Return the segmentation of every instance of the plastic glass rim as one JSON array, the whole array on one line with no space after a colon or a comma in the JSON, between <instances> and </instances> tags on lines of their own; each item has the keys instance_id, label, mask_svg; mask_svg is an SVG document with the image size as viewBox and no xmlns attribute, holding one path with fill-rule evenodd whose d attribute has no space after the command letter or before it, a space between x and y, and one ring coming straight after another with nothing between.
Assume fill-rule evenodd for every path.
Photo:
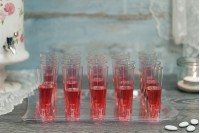
<instances>
[{"instance_id":1,"label":"plastic glass rim","mask_svg":"<svg viewBox=\"0 0 200 133\"><path fill-rule=\"evenodd\" d=\"M66 69L67 68L74 68L82 70L81 71L81 73L82 75L83 67L82 65L74 65L76 66L72 65L63 65L62 67L62 71Z\"/></svg>"},{"instance_id":2,"label":"plastic glass rim","mask_svg":"<svg viewBox=\"0 0 200 133\"><path fill-rule=\"evenodd\" d=\"M105 55L103 54L90 54L87 56L87 60L98 59L106 59Z\"/></svg>"},{"instance_id":3,"label":"plastic glass rim","mask_svg":"<svg viewBox=\"0 0 200 133\"><path fill-rule=\"evenodd\" d=\"M43 52L41 53L40 54L40 58L41 60L45 60L54 59L59 60L59 55L55 52Z\"/></svg>"},{"instance_id":4,"label":"plastic glass rim","mask_svg":"<svg viewBox=\"0 0 200 133\"><path fill-rule=\"evenodd\" d=\"M129 60L130 58L130 54L128 53L123 53L114 55L111 56L112 60Z\"/></svg>"},{"instance_id":5,"label":"plastic glass rim","mask_svg":"<svg viewBox=\"0 0 200 133\"><path fill-rule=\"evenodd\" d=\"M58 64L44 64L40 63L39 66L36 67L41 68L42 67L43 68L47 67L51 67L57 70L57 72L59 67Z\"/></svg>"},{"instance_id":6,"label":"plastic glass rim","mask_svg":"<svg viewBox=\"0 0 200 133\"><path fill-rule=\"evenodd\" d=\"M116 67L127 65L132 68L135 68L135 61L130 61L124 62L118 61L118 63L117 61L115 65L118 66Z\"/></svg>"},{"instance_id":7,"label":"plastic glass rim","mask_svg":"<svg viewBox=\"0 0 200 133\"><path fill-rule=\"evenodd\" d=\"M66 67L77 68L79 68L84 67L80 64L62 64L62 69Z\"/></svg>"},{"instance_id":8,"label":"plastic glass rim","mask_svg":"<svg viewBox=\"0 0 200 133\"><path fill-rule=\"evenodd\" d=\"M74 53L76 54L66 53L63 55L62 54L61 63L62 64L81 64L81 58L80 54L78 54Z\"/></svg>"},{"instance_id":9,"label":"plastic glass rim","mask_svg":"<svg viewBox=\"0 0 200 133\"><path fill-rule=\"evenodd\" d=\"M66 61L62 61L61 64L64 65L80 65L81 64L80 60L64 60Z\"/></svg>"},{"instance_id":10,"label":"plastic glass rim","mask_svg":"<svg viewBox=\"0 0 200 133\"><path fill-rule=\"evenodd\" d=\"M87 60L88 65L95 64L107 64L107 60L105 56L102 54L103 55L99 54L90 54L92 55L88 55Z\"/></svg>"},{"instance_id":11,"label":"plastic glass rim","mask_svg":"<svg viewBox=\"0 0 200 133\"><path fill-rule=\"evenodd\" d=\"M88 62L88 65L95 64L101 64L99 65L107 64L108 63L106 59L104 58L98 59L100 58L95 58L97 59L92 59L88 60L87 64Z\"/></svg>"},{"instance_id":12,"label":"plastic glass rim","mask_svg":"<svg viewBox=\"0 0 200 133\"><path fill-rule=\"evenodd\" d=\"M145 62L150 61L150 62L155 60L156 62L157 60L157 56L155 52L151 53L143 52L145 51L141 52L141 51L137 54L139 54L139 61L141 62Z\"/></svg>"}]
</instances>

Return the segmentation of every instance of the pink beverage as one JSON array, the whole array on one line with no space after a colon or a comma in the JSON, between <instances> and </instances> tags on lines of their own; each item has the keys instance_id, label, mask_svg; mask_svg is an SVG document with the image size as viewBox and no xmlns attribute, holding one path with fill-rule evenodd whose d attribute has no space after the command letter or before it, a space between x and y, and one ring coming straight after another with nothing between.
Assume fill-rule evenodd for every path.
<instances>
[{"instance_id":1,"label":"pink beverage","mask_svg":"<svg viewBox=\"0 0 200 133\"><path fill-rule=\"evenodd\" d=\"M119 81L119 86L133 86L133 82L132 81L128 81L122 80L124 81ZM120 93L119 88L116 87L115 92L116 90L116 106L118 106L118 101L120 100L118 100L120 96Z\"/></svg>"},{"instance_id":2,"label":"pink beverage","mask_svg":"<svg viewBox=\"0 0 200 133\"><path fill-rule=\"evenodd\" d=\"M127 121L131 120L132 116L132 110L133 94L133 86L119 86L118 91L118 117L119 120Z\"/></svg>"},{"instance_id":3,"label":"pink beverage","mask_svg":"<svg viewBox=\"0 0 200 133\"><path fill-rule=\"evenodd\" d=\"M39 109L40 117L42 120L43 121L49 121L53 120L54 116L53 109L54 109L53 104L53 98L54 100L53 93L54 88L55 90L55 85L50 83L46 83L48 82L44 83L38 87L39 93L38 91L39 95Z\"/></svg>"},{"instance_id":4,"label":"pink beverage","mask_svg":"<svg viewBox=\"0 0 200 133\"><path fill-rule=\"evenodd\" d=\"M144 93L145 96L147 96L147 93L146 88L150 86L158 86L158 81L154 79L147 79L145 86Z\"/></svg>"},{"instance_id":5,"label":"pink beverage","mask_svg":"<svg viewBox=\"0 0 200 133\"><path fill-rule=\"evenodd\" d=\"M54 77L56 76L51 72L46 71L44 74L44 82L54 82L55 87L54 88L53 94L54 96L54 100L56 100L56 95L57 83L57 79L56 81Z\"/></svg>"},{"instance_id":6,"label":"pink beverage","mask_svg":"<svg viewBox=\"0 0 200 133\"><path fill-rule=\"evenodd\" d=\"M121 86L133 86L133 81L131 81L121 80L119 84Z\"/></svg>"},{"instance_id":7,"label":"pink beverage","mask_svg":"<svg viewBox=\"0 0 200 133\"><path fill-rule=\"evenodd\" d=\"M65 99L65 116L67 120L79 120L80 118L80 101L81 93L81 89L77 88L69 88L65 87L64 89ZM66 84L65 86L67 86Z\"/></svg>"},{"instance_id":8,"label":"pink beverage","mask_svg":"<svg viewBox=\"0 0 200 133\"><path fill-rule=\"evenodd\" d=\"M146 82L146 86L158 86L158 81L154 79L148 79Z\"/></svg>"},{"instance_id":9,"label":"pink beverage","mask_svg":"<svg viewBox=\"0 0 200 133\"><path fill-rule=\"evenodd\" d=\"M53 97L53 109L54 115L55 117L56 111L56 97L57 83L55 79L54 80L55 75L52 73L52 69L50 72L49 68L44 74L44 82L48 82L46 83L50 82L55 86L53 90L53 95L52 93Z\"/></svg>"},{"instance_id":10,"label":"pink beverage","mask_svg":"<svg viewBox=\"0 0 200 133\"><path fill-rule=\"evenodd\" d=\"M91 115L92 119L97 120L101 120L105 118L106 112L106 88L103 86L92 86L90 90L91 95L91 99L90 102L91 100L90 106L91 104Z\"/></svg>"},{"instance_id":11,"label":"pink beverage","mask_svg":"<svg viewBox=\"0 0 200 133\"><path fill-rule=\"evenodd\" d=\"M91 78L92 82L91 86L104 86L104 82L103 78L92 78L92 80Z\"/></svg>"},{"instance_id":12,"label":"pink beverage","mask_svg":"<svg viewBox=\"0 0 200 133\"><path fill-rule=\"evenodd\" d=\"M145 89L147 89L148 103L148 108L149 118L152 119L159 119L160 115L161 103L161 87L157 86L150 86Z\"/></svg>"},{"instance_id":13,"label":"pink beverage","mask_svg":"<svg viewBox=\"0 0 200 133\"><path fill-rule=\"evenodd\" d=\"M76 80L68 80L70 81L65 81L64 84L64 88L78 88L78 81Z\"/></svg>"},{"instance_id":14,"label":"pink beverage","mask_svg":"<svg viewBox=\"0 0 200 133\"><path fill-rule=\"evenodd\" d=\"M114 80L115 92L115 107L116 111L115 112L115 116L120 120L125 120L127 121L131 119L132 117L132 107L133 89L134 69L134 62L130 61L120 61L116 63L116 66L114 75L115 82ZM132 101L128 100L131 96L132 97L131 100ZM129 94L126 93L128 92Z\"/></svg>"},{"instance_id":15,"label":"pink beverage","mask_svg":"<svg viewBox=\"0 0 200 133\"><path fill-rule=\"evenodd\" d=\"M55 75L52 74L51 73L46 73L44 74L44 82L50 82L53 83L55 85L54 90L53 92L55 96L56 90L57 89L57 83L56 80L54 80L54 77ZM54 82L54 83L53 82Z\"/></svg>"},{"instance_id":16,"label":"pink beverage","mask_svg":"<svg viewBox=\"0 0 200 133\"><path fill-rule=\"evenodd\" d=\"M63 82L64 93L65 109L65 116L66 120L68 120L75 121L80 119L80 108L81 90L82 86L81 82L82 78L82 66L79 65L81 64L63 64L62 68Z\"/></svg>"}]
</instances>

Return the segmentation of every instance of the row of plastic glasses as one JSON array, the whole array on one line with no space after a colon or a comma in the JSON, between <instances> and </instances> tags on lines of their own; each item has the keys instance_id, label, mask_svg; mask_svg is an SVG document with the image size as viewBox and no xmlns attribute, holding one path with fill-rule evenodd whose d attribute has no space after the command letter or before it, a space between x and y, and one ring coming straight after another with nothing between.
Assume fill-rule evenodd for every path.
<instances>
[{"instance_id":1,"label":"row of plastic glasses","mask_svg":"<svg viewBox=\"0 0 200 133\"><path fill-rule=\"evenodd\" d=\"M140 53L139 57L140 63L140 89L142 94L141 97L141 112L140 110L141 117L159 118L161 102L162 74L162 70L161 63L157 61L157 57L153 54ZM127 121L131 120L132 116L133 88L134 90L134 62L130 61L130 56L127 54L122 55L121 54L112 57L113 73L113 79L115 94L115 116L120 120ZM42 121L49 121L55 119L56 109L56 94L57 82L58 68L59 60L57 55L52 53L46 53L40 55L40 66L37 72L38 82L39 95L38 110ZM81 60L80 55L76 54L67 54L61 58L64 93L65 103L65 115L66 119L71 120L76 120L80 119L80 104L82 84L82 77L83 69L81 65ZM106 93L108 81L108 67L106 58L102 55L89 55L87 59L88 76L90 95L90 108L91 118L95 120L101 120L105 118L106 112Z\"/></svg>"},{"instance_id":2,"label":"row of plastic glasses","mask_svg":"<svg viewBox=\"0 0 200 133\"><path fill-rule=\"evenodd\" d=\"M163 67L161 66L161 62L157 61L157 58L155 53L139 53L140 69L139 67L140 75L140 88L141 94L140 109L140 116L143 118L148 118L151 120L159 120L160 115L161 103L161 95L162 85Z\"/></svg>"},{"instance_id":3,"label":"row of plastic glasses","mask_svg":"<svg viewBox=\"0 0 200 133\"><path fill-rule=\"evenodd\" d=\"M35 112L39 112L41 120L44 121L50 121L54 119L55 118L56 110L56 92L57 84L58 66L58 58L56 54L52 53L42 53L40 56L40 65L37 70L37 78L38 92L38 96L37 111Z\"/></svg>"},{"instance_id":4,"label":"row of plastic glasses","mask_svg":"<svg viewBox=\"0 0 200 133\"><path fill-rule=\"evenodd\" d=\"M108 67L106 58L102 55L89 55L87 59L88 60L87 64L88 72L88 76L90 95L90 114L92 119L95 120L102 120L105 118L106 112L106 98L108 79Z\"/></svg>"},{"instance_id":5,"label":"row of plastic glasses","mask_svg":"<svg viewBox=\"0 0 200 133\"><path fill-rule=\"evenodd\" d=\"M123 54L125 55L120 55L114 56L112 57L113 71L113 79L115 94L115 117L119 119L120 120L127 121L131 120L132 116L132 106L133 98L134 80L134 73L135 63L131 61L130 60L130 56L127 54Z\"/></svg>"},{"instance_id":6,"label":"row of plastic glasses","mask_svg":"<svg viewBox=\"0 0 200 133\"><path fill-rule=\"evenodd\" d=\"M38 110L42 121L51 121L55 118L56 108L55 106L56 100L57 76L58 72L58 66L59 62L57 56L51 53L46 53L41 55L40 60L40 66L37 72L38 82L38 93L39 97L38 106ZM62 72L64 92L65 110L65 118L68 120L76 120L80 119L80 101L81 97L82 79L82 72L81 59L78 54L67 54L62 57L61 61L62 67ZM103 56L96 55L94 56L88 56L88 75L90 91L91 118L95 120L101 120L105 118L106 112L106 94L108 79L108 69L107 62Z\"/></svg>"},{"instance_id":7,"label":"row of plastic glasses","mask_svg":"<svg viewBox=\"0 0 200 133\"><path fill-rule=\"evenodd\" d=\"M65 118L68 120L79 120L80 118L80 104L81 96L82 82L83 68L81 65L81 59L79 55L77 54L67 54L63 57L62 62L62 75L64 91L65 111Z\"/></svg>"},{"instance_id":8,"label":"row of plastic glasses","mask_svg":"<svg viewBox=\"0 0 200 133\"><path fill-rule=\"evenodd\" d=\"M38 94L38 98L37 109L36 113L40 113L40 117L43 122L50 121L54 120L56 113L56 94L57 86L58 68L59 60L58 56L54 53L42 53L40 56L40 65L38 69L37 70L37 74ZM66 54L61 58L63 81L64 92L65 106L65 115L66 119L71 120L78 120L80 117L80 102L82 83L82 68L80 60L80 56L75 54Z\"/></svg>"},{"instance_id":9,"label":"row of plastic glasses","mask_svg":"<svg viewBox=\"0 0 200 133\"><path fill-rule=\"evenodd\" d=\"M117 93L117 89L116 91L117 88L116 83L115 80L116 82L116 78L117 76L115 74L115 70L117 69L117 65L115 65L121 61L127 62L126 61L128 62L130 59L130 58L129 54L120 54L112 56L112 62L113 76L113 80L115 92L115 105L118 106Z\"/></svg>"}]
</instances>

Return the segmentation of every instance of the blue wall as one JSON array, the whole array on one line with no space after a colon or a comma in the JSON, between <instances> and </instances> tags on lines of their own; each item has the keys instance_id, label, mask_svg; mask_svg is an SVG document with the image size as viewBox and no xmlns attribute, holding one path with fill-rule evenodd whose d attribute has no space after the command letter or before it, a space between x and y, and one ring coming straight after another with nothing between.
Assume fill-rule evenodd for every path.
<instances>
[{"instance_id":1,"label":"blue wall","mask_svg":"<svg viewBox=\"0 0 200 133\"><path fill-rule=\"evenodd\" d=\"M39 52L46 50L55 50L59 52L70 51L75 49L80 51L82 55L82 59L84 66L86 65L85 58L90 51L105 52L109 57L114 53L123 51L130 52L133 60L138 61L138 51L145 49L157 52L164 67L165 74L176 73L176 59L181 56L182 48L183 47L174 45L172 40L166 40L160 37L156 28L157 24L150 11L149 12L150 0L83 0L41 0L25 0L25 45L30 54L29 60L19 64L14 65L7 67L10 69L31 69L37 66L39 59ZM165 21L165 14L170 14L171 12L171 4L169 0L165 10L157 13L164 14L159 17ZM86 72L86 67L84 71Z\"/></svg>"}]
</instances>

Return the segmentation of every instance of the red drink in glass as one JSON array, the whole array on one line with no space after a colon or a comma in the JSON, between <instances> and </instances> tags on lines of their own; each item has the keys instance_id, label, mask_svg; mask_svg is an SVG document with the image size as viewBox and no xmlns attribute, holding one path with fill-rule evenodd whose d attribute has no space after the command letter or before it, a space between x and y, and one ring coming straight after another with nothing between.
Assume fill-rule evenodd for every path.
<instances>
[{"instance_id":1,"label":"red drink in glass","mask_svg":"<svg viewBox=\"0 0 200 133\"><path fill-rule=\"evenodd\" d=\"M119 120L123 120L123 121L125 120L126 121L131 119L132 117L132 110L133 94L133 86L119 86L118 91L118 116Z\"/></svg>"},{"instance_id":2,"label":"red drink in glass","mask_svg":"<svg viewBox=\"0 0 200 133\"><path fill-rule=\"evenodd\" d=\"M132 117L132 107L133 93L133 89L134 71L134 62L130 61L120 61L116 63L115 71L114 76L115 82L114 80L115 92L116 95L115 100L116 98L115 102L116 108L115 106L116 112L115 110L116 114L115 116L120 120L125 121L129 121Z\"/></svg>"},{"instance_id":3,"label":"red drink in glass","mask_svg":"<svg viewBox=\"0 0 200 133\"><path fill-rule=\"evenodd\" d=\"M122 80L124 81L119 81L119 86L132 86L133 88L133 82L132 81L128 81ZM119 99L118 101L120 94L120 92L118 87L117 86L116 84L115 91L116 95L115 93L116 97L116 102L115 103L117 107L118 105L118 103ZM114 84L115 84L115 83L114 82Z\"/></svg>"},{"instance_id":4,"label":"red drink in glass","mask_svg":"<svg viewBox=\"0 0 200 133\"><path fill-rule=\"evenodd\" d=\"M148 87L149 86L158 86L158 81L153 79L148 79L146 82L146 86Z\"/></svg>"},{"instance_id":5,"label":"red drink in glass","mask_svg":"<svg viewBox=\"0 0 200 133\"><path fill-rule=\"evenodd\" d=\"M65 101L65 113L66 119L71 120L78 120L80 117L80 101L81 93L81 89L74 87L70 87L73 86L77 86L77 82L73 82L76 83L72 85L71 83L72 83L71 81L69 85L68 83L70 82L66 82L65 85L64 89Z\"/></svg>"},{"instance_id":6,"label":"red drink in glass","mask_svg":"<svg viewBox=\"0 0 200 133\"><path fill-rule=\"evenodd\" d=\"M133 86L133 81L121 80L120 82L120 86Z\"/></svg>"},{"instance_id":7,"label":"red drink in glass","mask_svg":"<svg viewBox=\"0 0 200 133\"><path fill-rule=\"evenodd\" d=\"M76 80L71 80L69 81L65 81L64 84L64 88L78 88L78 81Z\"/></svg>"},{"instance_id":8,"label":"red drink in glass","mask_svg":"<svg viewBox=\"0 0 200 133\"><path fill-rule=\"evenodd\" d=\"M149 118L154 119L158 119L160 117L161 101L161 87L157 86L150 86L146 88L147 90L148 104L149 112L148 110L149 116Z\"/></svg>"},{"instance_id":9,"label":"red drink in glass","mask_svg":"<svg viewBox=\"0 0 200 133\"><path fill-rule=\"evenodd\" d=\"M148 79L146 82L144 89L144 95L147 96L147 92L146 88L150 86L158 86L159 85L157 80L153 79Z\"/></svg>"},{"instance_id":10,"label":"red drink in glass","mask_svg":"<svg viewBox=\"0 0 200 133\"><path fill-rule=\"evenodd\" d=\"M44 83L38 87L39 93L38 91L39 95L39 108L40 116L43 122L44 121L49 121L53 120L54 116L53 109L54 111L54 105L53 101L54 103L53 90L55 89L55 85L51 83Z\"/></svg>"},{"instance_id":11,"label":"red drink in glass","mask_svg":"<svg viewBox=\"0 0 200 133\"><path fill-rule=\"evenodd\" d=\"M103 78L92 78L92 80L91 78L92 82L91 86L103 86L104 85L104 81Z\"/></svg>"},{"instance_id":12,"label":"red drink in glass","mask_svg":"<svg viewBox=\"0 0 200 133\"><path fill-rule=\"evenodd\" d=\"M81 64L63 64L62 68L63 82L64 91L65 109L65 118L68 120L75 121L80 119L80 101L81 97L82 79L82 66L79 65Z\"/></svg>"},{"instance_id":13,"label":"red drink in glass","mask_svg":"<svg viewBox=\"0 0 200 133\"><path fill-rule=\"evenodd\" d=\"M88 61L88 77L90 89L90 117L94 120L102 120L105 118L106 112L106 95L108 76L108 71L107 60L106 62L105 58L99 58L99 56L94 56L94 58L90 56L89 60Z\"/></svg>"},{"instance_id":14,"label":"red drink in glass","mask_svg":"<svg viewBox=\"0 0 200 133\"><path fill-rule=\"evenodd\" d=\"M53 86L55 86L53 90L53 94L54 100L53 99L54 107L54 115L56 112L55 113L56 109L56 97L57 83L57 78L56 80L57 76L56 73L54 73L53 67L52 69L47 69L44 74L44 76L43 80L44 78L43 82L51 82L51 83L55 85Z\"/></svg>"},{"instance_id":15,"label":"red drink in glass","mask_svg":"<svg viewBox=\"0 0 200 133\"><path fill-rule=\"evenodd\" d=\"M91 101L90 99L91 103L90 102L91 106L91 115L92 119L97 120L101 120L105 118L106 110L106 88L103 86L92 86L90 90L91 96Z\"/></svg>"},{"instance_id":16,"label":"red drink in glass","mask_svg":"<svg viewBox=\"0 0 200 133\"><path fill-rule=\"evenodd\" d=\"M40 65L39 70L37 76L38 76L38 80L39 84L43 84L41 85L40 86L41 90L44 90L45 87L42 86L45 86L51 88L53 88L51 94L52 104L53 114L55 118L56 110L56 93L57 83L58 61L57 55L56 55L53 53L43 53L41 54L40 55ZM39 94L43 94L40 92L40 88L39 90Z\"/></svg>"}]
</instances>

